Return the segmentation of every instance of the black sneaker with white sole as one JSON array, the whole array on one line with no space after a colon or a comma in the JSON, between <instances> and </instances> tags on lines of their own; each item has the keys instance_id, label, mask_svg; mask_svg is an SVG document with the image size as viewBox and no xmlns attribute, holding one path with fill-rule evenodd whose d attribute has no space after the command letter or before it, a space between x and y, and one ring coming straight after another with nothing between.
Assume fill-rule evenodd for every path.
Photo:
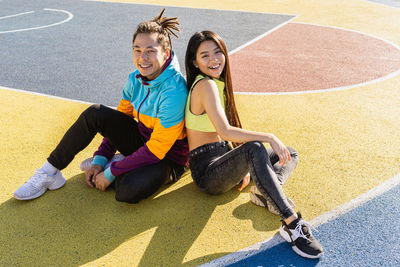
<instances>
[{"instance_id":1,"label":"black sneaker with white sole","mask_svg":"<svg viewBox=\"0 0 400 267\"><path fill-rule=\"evenodd\" d=\"M315 238L312 234L310 225L302 218L300 213L298 213L298 219L292 222L288 225L283 221L279 231L281 236L288 242L291 244L293 250L299 255L306 258L316 259L321 257L323 254L323 249L321 245Z\"/></svg>"}]
</instances>

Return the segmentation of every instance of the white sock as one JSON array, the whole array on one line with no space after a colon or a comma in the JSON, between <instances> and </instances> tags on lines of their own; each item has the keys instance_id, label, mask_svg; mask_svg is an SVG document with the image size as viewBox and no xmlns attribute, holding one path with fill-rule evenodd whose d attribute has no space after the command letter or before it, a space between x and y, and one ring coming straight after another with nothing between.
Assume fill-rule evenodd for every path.
<instances>
[{"instance_id":1,"label":"white sock","mask_svg":"<svg viewBox=\"0 0 400 267\"><path fill-rule=\"evenodd\" d=\"M47 161L46 161L44 165L40 168L40 170L48 174L49 175L53 175L59 170L56 168Z\"/></svg>"}]
</instances>

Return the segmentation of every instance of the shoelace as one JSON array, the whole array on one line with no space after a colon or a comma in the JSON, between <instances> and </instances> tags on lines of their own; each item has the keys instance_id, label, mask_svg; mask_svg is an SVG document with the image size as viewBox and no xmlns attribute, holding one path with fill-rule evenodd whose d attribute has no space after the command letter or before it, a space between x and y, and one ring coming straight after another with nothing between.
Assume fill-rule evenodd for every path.
<instances>
[{"instance_id":1,"label":"shoelace","mask_svg":"<svg viewBox=\"0 0 400 267\"><path fill-rule=\"evenodd\" d=\"M311 241L307 236L308 235L309 237L311 234L311 225L307 222L305 220L301 219L298 223L294 230L292 232L293 236L293 240L295 240L299 237L301 237L311 242ZM306 234L303 231L303 226L307 228L308 232L306 236Z\"/></svg>"},{"instance_id":2,"label":"shoelace","mask_svg":"<svg viewBox=\"0 0 400 267\"><path fill-rule=\"evenodd\" d=\"M44 180L42 176L46 176L46 178L47 180L48 175L44 172L40 170L37 170L34 174L28 181L32 186L36 188L40 188L46 181L46 180Z\"/></svg>"}]
</instances>

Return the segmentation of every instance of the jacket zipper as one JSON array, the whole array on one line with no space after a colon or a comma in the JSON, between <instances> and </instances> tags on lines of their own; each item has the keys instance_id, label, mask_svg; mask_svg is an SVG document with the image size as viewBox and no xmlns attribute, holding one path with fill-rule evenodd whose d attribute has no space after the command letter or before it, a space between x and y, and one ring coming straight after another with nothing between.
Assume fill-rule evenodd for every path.
<instances>
[{"instance_id":1,"label":"jacket zipper","mask_svg":"<svg viewBox=\"0 0 400 267\"><path fill-rule=\"evenodd\" d=\"M138 111L138 122L140 122L139 116L140 114L140 110L142 105L149 95L150 91L150 88L148 88L148 91L146 96L139 106Z\"/></svg>"}]
</instances>

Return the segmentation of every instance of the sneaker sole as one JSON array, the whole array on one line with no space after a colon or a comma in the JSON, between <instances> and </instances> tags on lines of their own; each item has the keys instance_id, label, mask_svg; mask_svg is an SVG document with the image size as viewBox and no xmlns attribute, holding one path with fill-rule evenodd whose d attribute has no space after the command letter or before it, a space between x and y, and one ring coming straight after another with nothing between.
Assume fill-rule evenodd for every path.
<instances>
[{"instance_id":1,"label":"sneaker sole","mask_svg":"<svg viewBox=\"0 0 400 267\"><path fill-rule=\"evenodd\" d=\"M277 210L273 207L269 205L264 203L264 202L261 198L261 197L263 198L264 197L257 192L255 192L256 188L255 190L253 186L250 193L250 199L254 204L262 207L266 207L269 212L275 215L280 215L278 210Z\"/></svg>"},{"instance_id":2,"label":"sneaker sole","mask_svg":"<svg viewBox=\"0 0 400 267\"><path fill-rule=\"evenodd\" d=\"M66 182L66 180L63 176L62 179L57 180L47 188L50 190L56 190L64 186Z\"/></svg>"},{"instance_id":3,"label":"sneaker sole","mask_svg":"<svg viewBox=\"0 0 400 267\"><path fill-rule=\"evenodd\" d=\"M20 197L14 194L14 198L18 199L19 200L31 200L39 197L45 193L46 191L46 189L43 189L41 190L35 194L30 196L24 197Z\"/></svg>"},{"instance_id":4,"label":"sneaker sole","mask_svg":"<svg viewBox=\"0 0 400 267\"><path fill-rule=\"evenodd\" d=\"M323 253L321 253L315 256L313 255L306 254L298 249L296 246L292 246L292 250L299 255L305 258L313 259L317 259L323 256Z\"/></svg>"},{"instance_id":5,"label":"sneaker sole","mask_svg":"<svg viewBox=\"0 0 400 267\"><path fill-rule=\"evenodd\" d=\"M255 204L262 207L267 207L268 211L273 214L279 216L280 214L278 210L274 207L264 203L265 202L261 199L259 198L262 197L263 197L258 191L255 186L252 186L250 190L250 200ZM290 198L287 198L287 200L292 209L295 210L296 205L294 203ZM258 197L259 196L260 194L260 197Z\"/></svg>"},{"instance_id":6,"label":"sneaker sole","mask_svg":"<svg viewBox=\"0 0 400 267\"><path fill-rule=\"evenodd\" d=\"M313 259L317 259L323 256L323 252L317 255L311 255L307 254L300 250L294 245L291 244L292 241L291 240L289 234L282 228L284 227L280 227L279 232L281 236L286 242L290 243L293 251L297 254L305 258Z\"/></svg>"},{"instance_id":7,"label":"sneaker sole","mask_svg":"<svg viewBox=\"0 0 400 267\"><path fill-rule=\"evenodd\" d=\"M14 198L16 198L18 200L31 200L39 197L44 194L47 190L56 190L64 186L66 182L65 178L61 176L52 184L47 188L43 188L35 194L30 196L22 197L15 194L14 193Z\"/></svg>"},{"instance_id":8,"label":"sneaker sole","mask_svg":"<svg viewBox=\"0 0 400 267\"><path fill-rule=\"evenodd\" d=\"M15 198L18 200L30 200L35 199L39 197L44 194L47 190L47 189L43 188L35 194L30 196L25 197L21 197L14 194L14 198ZM48 189L51 190L56 190L64 186L66 182L66 180L61 178L59 182L57 181L51 185Z\"/></svg>"},{"instance_id":9,"label":"sneaker sole","mask_svg":"<svg viewBox=\"0 0 400 267\"><path fill-rule=\"evenodd\" d=\"M261 197L264 198L261 194L256 187L257 186L252 186L250 189L250 198L251 202L252 202L257 205L263 207L267 207L267 205L261 198Z\"/></svg>"},{"instance_id":10,"label":"sneaker sole","mask_svg":"<svg viewBox=\"0 0 400 267\"><path fill-rule=\"evenodd\" d=\"M286 241L290 243L292 242L290 237L288 233L282 228L284 227L280 227L279 232L282 238Z\"/></svg>"},{"instance_id":11,"label":"sneaker sole","mask_svg":"<svg viewBox=\"0 0 400 267\"><path fill-rule=\"evenodd\" d=\"M256 196L251 194L250 197L251 202L256 205L258 206L265 207L264 203Z\"/></svg>"},{"instance_id":12,"label":"sneaker sole","mask_svg":"<svg viewBox=\"0 0 400 267\"><path fill-rule=\"evenodd\" d=\"M93 157L92 157L85 159L80 165L80 170L84 172L86 172L88 169L89 171L89 169L91 165L92 160L93 162Z\"/></svg>"}]
</instances>

